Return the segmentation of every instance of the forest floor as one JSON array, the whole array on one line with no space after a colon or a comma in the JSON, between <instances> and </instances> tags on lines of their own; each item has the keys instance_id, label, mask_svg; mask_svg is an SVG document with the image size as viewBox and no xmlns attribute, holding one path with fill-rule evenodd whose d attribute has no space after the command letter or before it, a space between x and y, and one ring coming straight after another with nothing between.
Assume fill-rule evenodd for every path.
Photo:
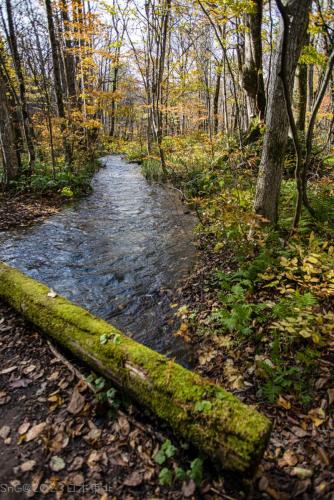
<instances>
[{"instance_id":1,"label":"forest floor","mask_svg":"<svg viewBox=\"0 0 334 500\"><path fill-rule=\"evenodd\" d=\"M313 376L310 375L310 383L314 384L310 400L307 405L302 405L297 395L292 392L289 384L270 404L264 396L263 386L266 379L258 361L270 360L270 354L260 356L254 343L246 339L236 344L228 333L221 335L218 329L213 326L208 319L217 305L218 287L214 277L224 261L225 269L233 270L233 253L224 251L215 254L204 252L196 270L180 292L183 325L178 333L193 345L195 371L221 385L247 404L251 405L271 419L273 426L270 442L254 479L253 498L271 498L275 500L283 500L293 498L313 499L320 498L334 498L334 421L333 417L334 395L334 335L326 351L317 360L317 368L313 367ZM191 313L196 310L196 327L191 327ZM291 365L289 360L285 360L287 373Z\"/></svg>"},{"instance_id":2,"label":"forest floor","mask_svg":"<svg viewBox=\"0 0 334 500\"><path fill-rule=\"evenodd\" d=\"M0 196L0 231L16 228L23 228L31 225L38 221L58 212L59 210L68 200L55 193L51 193L48 195L43 197L27 193L21 194L6 194L2 193Z\"/></svg>"},{"instance_id":3,"label":"forest floor","mask_svg":"<svg viewBox=\"0 0 334 500\"><path fill-rule=\"evenodd\" d=\"M203 471L205 479L198 489L192 479L177 481L172 485L162 487L159 475L163 467L156 464L155 455L164 443L169 443L167 431L159 424L150 420L137 408L131 405L118 409L112 419L108 415L105 408L96 401L96 396L82 374L88 375L87 367L75 365L63 356L48 340L25 321L7 305L0 303L0 489L2 499L40 498L123 499L160 499L203 498L209 500L221 498L231 499L245 497L234 488L236 496L226 493L223 478L211 477L210 466L206 466ZM191 467L191 454L169 444L170 456L168 466L174 469L181 468L185 471Z\"/></svg>"}]
</instances>

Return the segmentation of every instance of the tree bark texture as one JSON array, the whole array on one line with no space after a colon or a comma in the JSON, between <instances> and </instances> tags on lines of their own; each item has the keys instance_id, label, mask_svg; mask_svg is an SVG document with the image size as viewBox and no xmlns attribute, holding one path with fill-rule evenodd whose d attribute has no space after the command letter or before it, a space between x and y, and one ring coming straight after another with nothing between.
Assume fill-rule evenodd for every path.
<instances>
[{"instance_id":1,"label":"tree bark texture","mask_svg":"<svg viewBox=\"0 0 334 500\"><path fill-rule=\"evenodd\" d=\"M245 60L242 70L243 86L245 90L247 98L247 105L248 117L249 123L257 115L263 120L265 115L266 101L263 73L262 56L262 35L261 31L262 25L263 0L254 0L254 12L245 15L245 23L246 27L245 38Z\"/></svg>"},{"instance_id":2,"label":"tree bark texture","mask_svg":"<svg viewBox=\"0 0 334 500\"><path fill-rule=\"evenodd\" d=\"M281 19L280 33L274 57L273 68L270 81L266 117L266 130L256 189L255 204L255 212L274 224L277 222L279 197L283 165L288 136L289 124L282 82L280 75L281 69L283 34L283 24ZM302 47L304 43L311 3L311 0L287 0L286 7L290 19L287 43L286 66L286 72L289 92L292 93L295 72Z\"/></svg>"},{"instance_id":3,"label":"tree bark texture","mask_svg":"<svg viewBox=\"0 0 334 500\"><path fill-rule=\"evenodd\" d=\"M0 148L5 177L4 180L6 184L17 177L20 169L20 157L17 140L17 135L14 126L14 120L11 118L14 111L8 91L5 79L0 66Z\"/></svg>"}]
</instances>

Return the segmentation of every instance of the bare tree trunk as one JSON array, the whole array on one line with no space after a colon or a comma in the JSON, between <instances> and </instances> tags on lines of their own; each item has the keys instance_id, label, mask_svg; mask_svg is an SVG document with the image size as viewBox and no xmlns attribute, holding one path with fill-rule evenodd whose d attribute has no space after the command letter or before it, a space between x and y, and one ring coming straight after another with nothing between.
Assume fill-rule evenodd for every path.
<instances>
[{"instance_id":1,"label":"bare tree trunk","mask_svg":"<svg viewBox=\"0 0 334 500\"><path fill-rule=\"evenodd\" d=\"M314 66L315 65L311 64L309 65L308 66L308 101L307 108L308 106L308 111L311 111L313 106L314 94Z\"/></svg>"},{"instance_id":2,"label":"bare tree trunk","mask_svg":"<svg viewBox=\"0 0 334 500\"><path fill-rule=\"evenodd\" d=\"M64 56L65 68L66 79L67 93L69 99L71 103L76 103L76 62L75 57L72 52L73 46L72 48L73 43L70 37L70 30L69 26L70 20L68 8L67 0L61 0L61 13L63 25L64 33L65 52Z\"/></svg>"},{"instance_id":3,"label":"bare tree trunk","mask_svg":"<svg viewBox=\"0 0 334 500\"><path fill-rule=\"evenodd\" d=\"M12 119L12 108L5 79L0 66L0 147L1 155L4 171L4 183L6 184L18 176L20 169L20 157L17 145L17 139Z\"/></svg>"},{"instance_id":4,"label":"bare tree trunk","mask_svg":"<svg viewBox=\"0 0 334 500\"><path fill-rule=\"evenodd\" d=\"M156 134L160 158L162 170L167 173L167 169L164 151L162 145L163 134L162 127L163 126L162 121L163 117L161 109L163 102L163 87L162 87L165 68L165 62L167 49L169 24L171 8L171 0L165 0L164 7L165 12L164 13L161 29L161 44L157 78L156 97Z\"/></svg>"},{"instance_id":5,"label":"bare tree trunk","mask_svg":"<svg viewBox=\"0 0 334 500\"><path fill-rule=\"evenodd\" d=\"M52 56L54 81L55 85L55 90L58 113L58 115L61 120L60 126L62 135L64 153L65 155L65 162L70 166L72 162L72 156L70 147L66 135L66 130L67 128L65 122L66 118L63 97L63 92L61 82L61 74L59 52L59 48L55 34L52 8L51 4L51 0L45 0L46 11L47 15L48 27Z\"/></svg>"},{"instance_id":6,"label":"bare tree trunk","mask_svg":"<svg viewBox=\"0 0 334 500\"><path fill-rule=\"evenodd\" d=\"M114 56L113 64L114 68L112 83L111 111L110 137L114 137L115 133L116 123L116 94L118 87L118 81L120 65L121 49L122 44L124 39L124 35L126 30L126 25L127 21L123 20L123 26L120 33L119 26L119 19L114 14L112 17L113 27L116 34L116 40L117 44ZM113 4L115 10L115 1Z\"/></svg>"},{"instance_id":7,"label":"bare tree trunk","mask_svg":"<svg viewBox=\"0 0 334 500\"><path fill-rule=\"evenodd\" d=\"M219 122L219 105L220 89L221 85L222 69L222 60L221 62L217 62L216 73L216 79L214 96L213 103L214 125L214 132L215 136L218 132Z\"/></svg>"},{"instance_id":8,"label":"bare tree trunk","mask_svg":"<svg viewBox=\"0 0 334 500\"><path fill-rule=\"evenodd\" d=\"M270 84L266 118L266 130L256 189L255 204L255 212L275 224L278 218L278 206L283 165L288 135L289 124L281 76L282 49L284 30L283 23L281 22L279 39L277 45ZM288 89L291 96L295 71L303 44L308 23L308 16L312 0L287 0L286 5L290 20L287 37L286 74Z\"/></svg>"},{"instance_id":9,"label":"bare tree trunk","mask_svg":"<svg viewBox=\"0 0 334 500\"><path fill-rule=\"evenodd\" d=\"M306 120L307 102L307 65L299 63L297 67L296 76L296 92L297 96L296 103L297 110L296 115L296 123L297 129L303 132L305 131Z\"/></svg>"},{"instance_id":10,"label":"bare tree trunk","mask_svg":"<svg viewBox=\"0 0 334 500\"><path fill-rule=\"evenodd\" d=\"M33 132L27 106L25 82L20 58L18 50L16 34L14 24L12 9L11 0L6 0L6 7L9 32L9 43L13 59L19 90L21 112L24 135L28 153L28 160L29 172L31 175L36 158L33 140Z\"/></svg>"},{"instance_id":11,"label":"bare tree trunk","mask_svg":"<svg viewBox=\"0 0 334 500\"><path fill-rule=\"evenodd\" d=\"M259 116L262 121L265 115L266 101L265 89L263 76L262 53L262 36L261 32L262 24L263 0L253 0L254 12L245 15L245 24L247 29L245 33L245 60L242 73L243 75L243 86L246 92L247 98L247 103L248 119L250 123L253 117Z\"/></svg>"},{"instance_id":12,"label":"bare tree trunk","mask_svg":"<svg viewBox=\"0 0 334 500\"><path fill-rule=\"evenodd\" d=\"M115 95L117 90L118 77L119 67L115 65L114 69L114 73L112 83L112 87L111 108L111 120L110 131L109 135L113 138L115 134L116 116L116 99Z\"/></svg>"},{"instance_id":13,"label":"bare tree trunk","mask_svg":"<svg viewBox=\"0 0 334 500\"><path fill-rule=\"evenodd\" d=\"M6 95L10 109L11 118L11 122L14 134L15 148L17 157L18 173L19 175L22 169L21 156L23 152L23 140L21 126L22 128L22 122L20 109L21 109L19 98L17 94L6 65L6 57L4 51L4 47L3 42L0 37L0 77L5 85L6 91Z\"/></svg>"}]
</instances>

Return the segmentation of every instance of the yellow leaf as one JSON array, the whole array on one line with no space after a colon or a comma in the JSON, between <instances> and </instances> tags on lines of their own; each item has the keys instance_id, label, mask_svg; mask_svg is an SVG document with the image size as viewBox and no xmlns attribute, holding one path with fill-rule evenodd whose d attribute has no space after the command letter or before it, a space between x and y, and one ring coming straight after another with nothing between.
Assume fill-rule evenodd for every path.
<instances>
[{"instance_id":1,"label":"yellow leaf","mask_svg":"<svg viewBox=\"0 0 334 500\"><path fill-rule=\"evenodd\" d=\"M291 407L291 405L290 401L286 400L283 396L280 395L278 398L277 403L277 405L287 410L289 410Z\"/></svg>"}]
</instances>

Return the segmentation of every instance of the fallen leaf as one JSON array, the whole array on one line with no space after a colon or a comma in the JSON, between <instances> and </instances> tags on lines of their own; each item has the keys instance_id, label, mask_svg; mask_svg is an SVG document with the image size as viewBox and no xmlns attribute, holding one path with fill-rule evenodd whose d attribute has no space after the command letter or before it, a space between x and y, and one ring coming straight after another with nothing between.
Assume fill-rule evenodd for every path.
<instances>
[{"instance_id":1,"label":"fallen leaf","mask_svg":"<svg viewBox=\"0 0 334 500\"><path fill-rule=\"evenodd\" d=\"M100 451L95 450L91 452L87 460L87 462L88 466L92 467L93 466L98 462L104 459L104 453Z\"/></svg>"},{"instance_id":2,"label":"fallen leaf","mask_svg":"<svg viewBox=\"0 0 334 500\"><path fill-rule=\"evenodd\" d=\"M332 405L334 402L334 388L329 388L327 392L328 392L328 399L329 405Z\"/></svg>"},{"instance_id":3,"label":"fallen leaf","mask_svg":"<svg viewBox=\"0 0 334 500\"><path fill-rule=\"evenodd\" d=\"M184 496L184 497L189 498L189 497L194 495L196 490L196 485L194 481L192 480L191 479L188 483L184 482L182 486L182 492Z\"/></svg>"},{"instance_id":4,"label":"fallen leaf","mask_svg":"<svg viewBox=\"0 0 334 500\"><path fill-rule=\"evenodd\" d=\"M8 437L11 431L11 429L10 427L5 425L6 426L1 427L0 432L0 438L2 438L4 440Z\"/></svg>"},{"instance_id":5,"label":"fallen leaf","mask_svg":"<svg viewBox=\"0 0 334 500\"><path fill-rule=\"evenodd\" d=\"M84 461L83 457L79 456L76 456L73 461L68 468L69 471L76 471L80 469L83 465Z\"/></svg>"},{"instance_id":6,"label":"fallen leaf","mask_svg":"<svg viewBox=\"0 0 334 500\"><path fill-rule=\"evenodd\" d=\"M135 471L132 473L124 480L123 485L131 487L135 487L140 485L143 481L143 477L142 473Z\"/></svg>"},{"instance_id":7,"label":"fallen leaf","mask_svg":"<svg viewBox=\"0 0 334 500\"><path fill-rule=\"evenodd\" d=\"M117 430L118 430L125 436L127 436L129 434L130 430L130 425L126 417L121 415L118 419L117 422Z\"/></svg>"},{"instance_id":8,"label":"fallen leaf","mask_svg":"<svg viewBox=\"0 0 334 500\"><path fill-rule=\"evenodd\" d=\"M51 446L51 450L55 452L59 452L62 449L66 448L69 442L69 437L66 433L61 431L56 434L52 441Z\"/></svg>"},{"instance_id":9,"label":"fallen leaf","mask_svg":"<svg viewBox=\"0 0 334 500\"><path fill-rule=\"evenodd\" d=\"M50 463L49 465L51 470L55 472L58 472L64 469L66 465L63 459L63 458L60 457L55 455L51 458Z\"/></svg>"},{"instance_id":10,"label":"fallen leaf","mask_svg":"<svg viewBox=\"0 0 334 500\"><path fill-rule=\"evenodd\" d=\"M315 490L317 494L318 496L319 494L319 498L323 498L324 495L328 490L330 486L329 482L323 481L318 485L316 486Z\"/></svg>"},{"instance_id":11,"label":"fallen leaf","mask_svg":"<svg viewBox=\"0 0 334 500\"><path fill-rule=\"evenodd\" d=\"M36 492L43 477L43 471L39 472L32 476L31 488L32 492Z\"/></svg>"},{"instance_id":12,"label":"fallen leaf","mask_svg":"<svg viewBox=\"0 0 334 500\"><path fill-rule=\"evenodd\" d=\"M93 445L100 439L102 431L96 428L95 429L91 429L83 438L85 441L92 445Z\"/></svg>"},{"instance_id":13,"label":"fallen leaf","mask_svg":"<svg viewBox=\"0 0 334 500\"><path fill-rule=\"evenodd\" d=\"M22 378L12 381L9 385L9 387L14 389L17 388L24 388L28 386L32 381L31 379L27 378Z\"/></svg>"},{"instance_id":14,"label":"fallen leaf","mask_svg":"<svg viewBox=\"0 0 334 500\"><path fill-rule=\"evenodd\" d=\"M62 398L59 394L55 394L48 397L48 401L51 403L49 409L50 412L54 411L56 409L64 403L63 399Z\"/></svg>"},{"instance_id":15,"label":"fallen leaf","mask_svg":"<svg viewBox=\"0 0 334 500\"><path fill-rule=\"evenodd\" d=\"M295 486L293 492L293 498L297 497L302 494L308 489L311 484L311 483L310 479L305 479L307 480L298 481Z\"/></svg>"},{"instance_id":16,"label":"fallen leaf","mask_svg":"<svg viewBox=\"0 0 334 500\"><path fill-rule=\"evenodd\" d=\"M324 448L320 447L317 447L317 453L319 457L320 460L324 465L329 466L331 462Z\"/></svg>"},{"instance_id":17,"label":"fallen leaf","mask_svg":"<svg viewBox=\"0 0 334 500\"><path fill-rule=\"evenodd\" d=\"M297 437L302 438L308 436L308 432L307 432L301 428L296 426L293 426L291 429L292 433L296 435Z\"/></svg>"},{"instance_id":18,"label":"fallen leaf","mask_svg":"<svg viewBox=\"0 0 334 500\"><path fill-rule=\"evenodd\" d=\"M312 421L315 426L318 427L324 423L327 419L326 413L325 413L324 409L320 407L321 408L316 408L309 411L308 414Z\"/></svg>"},{"instance_id":19,"label":"fallen leaf","mask_svg":"<svg viewBox=\"0 0 334 500\"><path fill-rule=\"evenodd\" d=\"M327 385L329 379L327 378L320 378L316 381L315 385L315 389L319 390L320 389L321 389Z\"/></svg>"},{"instance_id":20,"label":"fallen leaf","mask_svg":"<svg viewBox=\"0 0 334 500\"><path fill-rule=\"evenodd\" d=\"M69 475L67 479L67 484L76 486L77 487L81 486L84 482L85 480L83 475L78 473L72 473L74 474Z\"/></svg>"},{"instance_id":21,"label":"fallen leaf","mask_svg":"<svg viewBox=\"0 0 334 500\"><path fill-rule=\"evenodd\" d=\"M46 295L51 298L55 298L57 295L57 293L51 288L49 293Z\"/></svg>"},{"instance_id":22,"label":"fallen leaf","mask_svg":"<svg viewBox=\"0 0 334 500\"><path fill-rule=\"evenodd\" d=\"M19 466L22 472L28 472L32 470L36 465L36 461L34 460L29 460L23 463Z\"/></svg>"},{"instance_id":23,"label":"fallen leaf","mask_svg":"<svg viewBox=\"0 0 334 500\"><path fill-rule=\"evenodd\" d=\"M46 426L46 424L47 423L43 422L32 427L28 432L26 436L26 442L28 442L35 439L36 438L42 433Z\"/></svg>"},{"instance_id":24,"label":"fallen leaf","mask_svg":"<svg viewBox=\"0 0 334 500\"><path fill-rule=\"evenodd\" d=\"M112 456L109 458L110 464L115 465L122 466L120 467L125 467L128 465L128 461L124 459L121 455L116 455L118 456Z\"/></svg>"},{"instance_id":25,"label":"fallen leaf","mask_svg":"<svg viewBox=\"0 0 334 500\"><path fill-rule=\"evenodd\" d=\"M0 405L3 405L8 403L11 399L11 397L4 391L0 391Z\"/></svg>"},{"instance_id":26,"label":"fallen leaf","mask_svg":"<svg viewBox=\"0 0 334 500\"><path fill-rule=\"evenodd\" d=\"M32 364L27 367L23 369L23 371L25 374L29 374L30 373L36 369L36 365Z\"/></svg>"},{"instance_id":27,"label":"fallen leaf","mask_svg":"<svg viewBox=\"0 0 334 500\"><path fill-rule=\"evenodd\" d=\"M217 354L217 351L211 350L204 352L200 355L198 359L201 366L207 365Z\"/></svg>"},{"instance_id":28,"label":"fallen leaf","mask_svg":"<svg viewBox=\"0 0 334 500\"><path fill-rule=\"evenodd\" d=\"M295 466L298 462L298 458L292 450L286 450L282 458L282 462L286 463L284 464L292 467Z\"/></svg>"},{"instance_id":29,"label":"fallen leaf","mask_svg":"<svg viewBox=\"0 0 334 500\"><path fill-rule=\"evenodd\" d=\"M70 402L67 408L67 411L72 414L75 415L79 414L83 409L85 404L85 397L81 395L76 385L73 391Z\"/></svg>"},{"instance_id":30,"label":"fallen leaf","mask_svg":"<svg viewBox=\"0 0 334 500\"><path fill-rule=\"evenodd\" d=\"M25 423L21 424L17 431L19 435L21 435L25 434L28 430L31 424L28 422L23 422Z\"/></svg>"},{"instance_id":31,"label":"fallen leaf","mask_svg":"<svg viewBox=\"0 0 334 500\"><path fill-rule=\"evenodd\" d=\"M17 369L17 366L11 366L13 367L6 368L1 371L0 370L0 375L11 373L13 371Z\"/></svg>"},{"instance_id":32,"label":"fallen leaf","mask_svg":"<svg viewBox=\"0 0 334 500\"><path fill-rule=\"evenodd\" d=\"M291 402L287 400L282 396L280 395L277 401L277 405L287 410L290 409L291 409Z\"/></svg>"},{"instance_id":33,"label":"fallen leaf","mask_svg":"<svg viewBox=\"0 0 334 500\"><path fill-rule=\"evenodd\" d=\"M144 480L146 481L150 481L154 475L155 474L155 470L154 467L147 467L145 470L144 476Z\"/></svg>"},{"instance_id":34,"label":"fallen leaf","mask_svg":"<svg viewBox=\"0 0 334 500\"><path fill-rule=\"evenodd\" d=\"M88 387L88 385L85 380L79 380L79 381L76 385L76 387L80 393L87 391Z\"/></svg>"},{"instance_id":35,"label":"fallen leaf","mask_svg":"<svg viewBox=\"0 0 334 500\"><path fill-rule=\"evenodd\" d=\"M261 476L260 481L259 479L258 487L260 491L265 492L269 485L269 482L266 476Z\"/></svg>"},{"instance_id":36,"label":"fallen leaf","mask_svg":"<svg viewBox=\"0 0 334 500\"><path fill-rule=\"evenodd\" d=\"M60 374L60 372L58 371L54 371L48 378L49 381L54 381L58 379Z\"/></svg>"},{"instance_id":37,"label":"fallen leaf","mask_svg":"<svg viewBox=\"0 0 334 500\"><path fill-rule=\"evenodd\" d=\"M291 471L291 475L294 476L298 477L300 479L306 479L312 477L313 473L314 472L310 469L308 469L300 467L294 467Z\"/></svg>"}]
</instances>

